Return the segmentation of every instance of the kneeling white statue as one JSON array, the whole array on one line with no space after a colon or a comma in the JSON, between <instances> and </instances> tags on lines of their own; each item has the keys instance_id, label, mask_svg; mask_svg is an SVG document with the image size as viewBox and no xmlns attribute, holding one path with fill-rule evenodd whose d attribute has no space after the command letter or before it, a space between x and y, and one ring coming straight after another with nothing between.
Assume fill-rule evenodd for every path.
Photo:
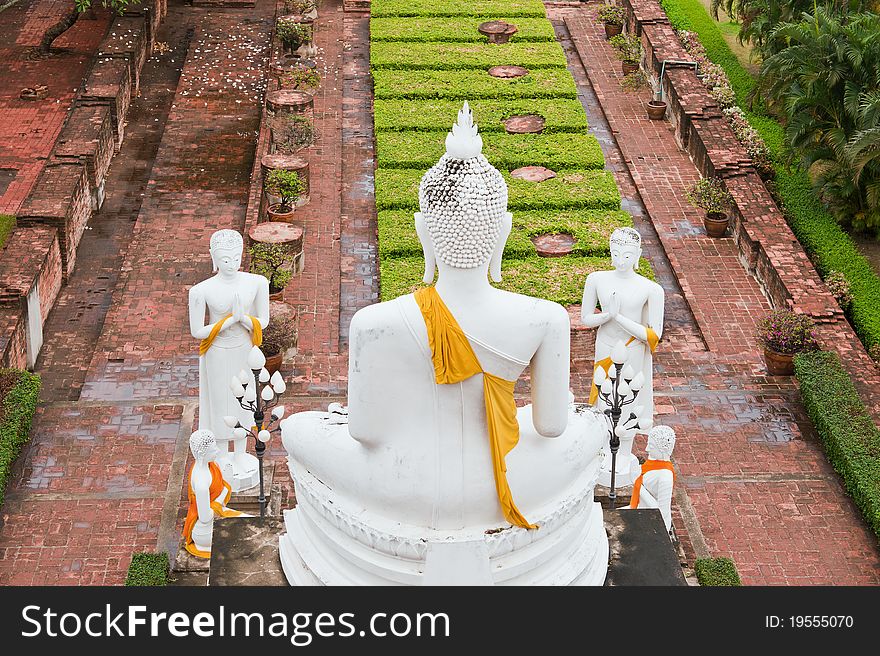
<instances>
[{"instance_id":1,"label":"kneeling white statue","mask_svg":"<svg viewBox=\"0 0 880 656\"><path fill-rule=\"evenodd\" d=\"M603 418L585 407L576 408L569 392L569 316L558 304L493 288L486 275L500 281L502 252L511 228L505 181L481 153L482 142L466 104L446 141L447 153L422 179L419 191L421 211L415 215L416 229L425 254L425 282L430 283L439 268L436 286L359 310L350 326L348 412L337 406L329 412L301 412L283 421L282 432L298 506L285 512L286 534L280 539L281 561L291 584L602 584L606 575L608 548L601 508L592 498L607 429ZM529 365L533 405L516 409L514 383Z\"/></svg>"},{"instance_id":2,"label":"kneeling white statue","mask_svg":"<svg viewBox=\"0 0 880 656\"><path fill-rule=\"evenodd\" d=\"M656 426L649 432L647 446L648 459L641 466L641 472L633 484L630 508L659 508L668 533L672 530L671 506L675 474L671 459L676 439L675 431L667 426Z\"/></svg>"}]
</instances>

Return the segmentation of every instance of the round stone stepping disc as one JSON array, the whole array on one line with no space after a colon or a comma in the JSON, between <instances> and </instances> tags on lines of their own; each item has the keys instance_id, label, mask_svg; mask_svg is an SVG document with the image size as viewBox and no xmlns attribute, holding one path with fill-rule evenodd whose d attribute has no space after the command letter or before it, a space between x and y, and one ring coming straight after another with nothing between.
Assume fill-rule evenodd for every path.
<instances>
[{"instance_id":1,"label":"round stone stepping disc","mask_svg":"<svg viewBox=\"0 0 880 656\"><path fill-rule=\"evenodd\" d=\"M488 38L489 43L494 43L501 44L506 43L513 34L517 33L518 29L515 25L502 21L486 21L478 26L478 31Z\"/></svg>"},{"instance_id":2,"label":"round stone stepping disc","mask_svg":"<svg viewBox=\"0 0 880 656\"><path fill-rule=\"evenodd\" d=\"M564 233L552 234L539 235L531 238L532 241L536 248L537 254L542 257L562 257L571 253L576 240L572 235Z\"/></svg>"},{"instance_id":3,"label":"round stone stepping disc","mask_svg":"<svg viewBox=\"0 0 880 656\"><path fill-rule=\"evenodd\" d=\"M501 65L490 68L488 72L491 76L499 78L515 78L524 76L529 73L528 69L520 66L508 65Z\"/></svg>"},{"instance_id":4,"label":"round stone stepping disc","mask_svg":"<svg viewBox=\"0 0 880 656\"><path fill-rule=\"evenodd\" d=\"M509 117L503 121L506 132L512 134L541 133L545 124L545 119L539 115L518 115Z\"/></svg>"},{"instance_id":5,"label":"round stone stepping disc","mask_svg":"<svg viewBox=\"0 0 880 656\"><path fill-rule=\"evenodd\" d=\"M551 169L541 166L527 166L516 169L510 173L512 177L532 182L541 182L556 177L556 173Z\"/></svg>"}]
</instances>

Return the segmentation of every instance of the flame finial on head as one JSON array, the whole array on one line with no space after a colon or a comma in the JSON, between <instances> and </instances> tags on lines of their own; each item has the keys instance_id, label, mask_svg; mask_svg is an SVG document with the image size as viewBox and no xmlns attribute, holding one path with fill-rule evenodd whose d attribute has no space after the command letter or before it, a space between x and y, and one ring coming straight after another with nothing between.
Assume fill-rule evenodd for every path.
<instances>
[{"instance_id":1,"label":"flame finial on head","mask_svg":"<svg viewBox=\"0 0 880 656\"><path fill-rule=\"evenodd\" d=\"M445 144L447 155L452 158L464 160L472 158L481 154L483 142L481 137L478 133L478 127L473 120L473 114L466 100L458 114L457 121L452 127L452 131L447 135Z\"/></svg>"}]
</instances>

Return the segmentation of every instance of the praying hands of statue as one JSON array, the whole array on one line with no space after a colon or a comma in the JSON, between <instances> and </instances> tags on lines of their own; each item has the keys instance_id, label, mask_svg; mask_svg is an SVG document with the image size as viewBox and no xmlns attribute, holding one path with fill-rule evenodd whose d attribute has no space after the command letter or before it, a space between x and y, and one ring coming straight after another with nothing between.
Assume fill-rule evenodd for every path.
<instances>
[{"instance_id":1,"label":"praying hands of statue","mask_svg":"<svg viewBox=\"0 0 880 656\"><path fill-rule=\"evenodd\" d=\"M584 290L582 301L582 305L581 324L594 328L605 324L613 320L619 315L620 301L615 292L612 293L608 308L600 308L604 311L599 312L595 312L595 309L599 303L598 294L593 280L588 278ZM589 313L587 308L593 308L593 312Z\"/></svg>"}]
</instances>

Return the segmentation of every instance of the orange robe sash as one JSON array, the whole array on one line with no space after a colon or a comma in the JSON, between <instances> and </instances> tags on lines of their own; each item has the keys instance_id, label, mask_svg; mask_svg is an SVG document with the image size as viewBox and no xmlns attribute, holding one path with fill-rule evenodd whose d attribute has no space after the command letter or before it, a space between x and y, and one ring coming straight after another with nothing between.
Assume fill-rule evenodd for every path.
<instances>
[{"instance_id":1,"label":"orange robe sash","mask_svg":"<svg viewBox=\"0 0 880 656\"><path fill-rule=\"evenodd\" d=\"M511 524L529 529L538 528L533 524L529 523L516 507L507 479L505 457L518 443L519 433L514 396L514 382L498 377L484 371L464 333L436 291L434 287L426 287L415 292L415 298L425 321L437 385L458 383L477 374L483 374L484 399L497 494L504 516Z\"/></svg>"},{"instance_id":2,"label":"orange robe sash","mask_svg":"<svg viewBox=\"0 0 880 656\"><path fill-rule=\"evenodd\" d=\"M214 462L209 462L208 466L212 476L209 488L210 505L215 514L222 517L232 517L241 516L241 512L224 507L231 497L231 487L223 478L219 466ZM199 551L192 538L192 530L198 518L198 510L194 491L191 482L192 472L195 466L195 462L190 469L188 490L189 506L183 529L184 545L186 550L193 555L200 558L210 558L210 552ZM221 503L216 500L225 488L225 494Z\"/></svg>"},{"instance_id":3,"label":"orange robe sash","mask_svg":"<svg viewBox=\"0 0 880 656\"><path fill-rule=\"evenodd\" d=\"M633 483L633 487L630 506L629 507L633 509L638 508L641 487L643 482L643 478L644 474L650 471L665 470L672 472L673 476L673 480L675 480L675 473L673 465L670 461L658 460L647 460L642 465L640 474Z\"/></svg>"},{"instance_id":4,"label":"orange robe sash","mask_svg":"<svg viewBox=\"0 0 880 656\"><path fill-rule=\"evenodd\" d=\"M228 319L232 317L232 314L228 314L215 324L212 328L208 336L199 343L199 356L205 355L220 332L223 326ZM248 315L252 322L253 327L252 336L252 342L254 346L260 346L262 343L262 327L258 319L250 315Z\"/></svg>"},{"instance_id":5,"label":"orange robe sash","mask_svg":"<svg viewBox=\"0 0 880 656\"><path fill-rule=\"evenodd\" d=\"M659 342L659 338L654 330L650 326L645 326L648 345L652 354L656 351L657 346ZM601 366L607 374L613 364L611 357L607 357L594 362L594 372ZM588 405L594 405L599 396L599 390L594 382L591 386L590 395L588 401ZM626 347L636 341L636 337L631 337L626 343Z\"/></svg>"}]
</instances>

